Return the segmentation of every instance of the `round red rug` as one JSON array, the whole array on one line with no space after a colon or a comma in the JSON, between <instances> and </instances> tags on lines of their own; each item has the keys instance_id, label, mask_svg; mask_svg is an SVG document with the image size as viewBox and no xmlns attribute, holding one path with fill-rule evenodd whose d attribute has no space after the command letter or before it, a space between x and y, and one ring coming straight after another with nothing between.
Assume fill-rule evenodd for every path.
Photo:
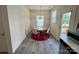
<instances>
[{"instance_id":1,"label":"round red rug","mask_svg":"<svg viewBox=\"0 0 79 59\"><path fill-rule=\"evenodd\" d=\"M49 38L49 34L47 33L40 33L36 34L32 33L31 36L32 39L38 41L43 41L48 39Z\"/></svg>"}]
</instances>

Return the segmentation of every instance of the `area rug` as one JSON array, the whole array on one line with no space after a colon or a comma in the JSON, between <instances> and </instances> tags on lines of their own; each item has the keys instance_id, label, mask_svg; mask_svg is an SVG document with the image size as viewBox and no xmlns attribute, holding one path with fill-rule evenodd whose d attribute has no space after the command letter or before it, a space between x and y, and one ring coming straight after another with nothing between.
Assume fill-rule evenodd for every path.
<instances>
[{"instance_id":1,"label":"area rug","mask_svg":"<svg viewBox=\"0 0 79 59\"><path fill-rule=\"evenodd\" d=\"M48 39L49 38L49 34L47 33L42 33L36 34L32 33L31 36L32 39L38 41L43 41Z\"/></svg>"}]
</instances>

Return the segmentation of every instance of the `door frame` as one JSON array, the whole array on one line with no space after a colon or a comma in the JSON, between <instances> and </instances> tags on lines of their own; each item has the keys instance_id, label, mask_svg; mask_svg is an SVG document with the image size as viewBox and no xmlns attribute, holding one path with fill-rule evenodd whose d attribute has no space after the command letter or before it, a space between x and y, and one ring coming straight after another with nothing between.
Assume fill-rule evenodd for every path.
<instances>
[{"instance_id":1,"label":"door frame","mask_svg":"<svg viewBox=\"0 0 79 59\"><path fill-rule=\"evenodd\" d=\"M72 14L72 10L68 10L70 11L66 11L61 14L61 20L60 24L61 22L60 27L60 35L61 35L62 23L63 18L62 20L63 17L63 14L70 12L71 12L69 23L70 24ZM69 26L70 28L70 25Z\"/></svg>"},{"instance_id":2,"label":"door frame","mask_svg":"<svg viewBox=\"0 0 79 59\"><path fill-rule=\"evenodd\" d=\"M69 30L73 28L74 28L75 22L74 24L74 19L76 19L76 7L78 6L66 6L62 7L64 9L61 9L60 19L59 26L59 37L61 34L61 26L62 22L61 24L62 20L62 14L68 12L72 11L71 12L70 23ZM71 23L73 23L72 27L71 24ZM71 20L72 20L72 21L71 22Z\"/></svg>"}]
</instances>

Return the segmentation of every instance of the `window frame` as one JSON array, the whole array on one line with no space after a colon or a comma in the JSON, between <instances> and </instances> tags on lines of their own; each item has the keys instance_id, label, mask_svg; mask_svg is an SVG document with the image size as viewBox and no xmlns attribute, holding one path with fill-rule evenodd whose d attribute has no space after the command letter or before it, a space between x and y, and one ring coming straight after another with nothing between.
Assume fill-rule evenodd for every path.
<instances>
[{"instance_id":1,"label":"window frame","mask_svg":"<svg viewBox=\"0 0 79 59\"><path fill-rule=\"evenodd\" d=\"M56 10L53 10L51 11L51 21L52 21L52 23L56 23L56 20L57 20L57 11ZM55 15L54 17L53 15ZM55 13L55 14L54 13Z\"/></svg>"},{"instance_id":2,"label":"window frame","mask_svg":"<svg viewBox=\"0 0 79 59\"><path fill-rule=\"evenodd\" d=\"M44 16L38 15L38 16L36 16L36 21L37 22L36 25L37 25L37 27L39 27L41 28L44 27ZM42 26L41 25L40 26L38 25L39 22L42 22ZM40 16L42 19L39 19ZM42 20L42 21L39 21L39 20ZM39 21L39 22L38 22Z\"/></svg>"}]
</instances>

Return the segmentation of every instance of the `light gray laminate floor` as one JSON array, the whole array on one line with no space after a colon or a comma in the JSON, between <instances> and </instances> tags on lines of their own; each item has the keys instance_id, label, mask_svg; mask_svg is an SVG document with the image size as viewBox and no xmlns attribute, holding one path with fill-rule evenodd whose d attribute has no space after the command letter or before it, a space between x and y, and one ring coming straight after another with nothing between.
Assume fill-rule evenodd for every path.
<instances>
[{"instance_id":1,"label":"light gray laminate floor","mask_svg":"<svg viewBox=\"0 0 79 59\"><path fill-rule=\"evenodd\" d=\"M58 54L59 52L59 44L57 40L52 37L51 37L48 39L44 41L36 41L32 39L29 37L30 38L26 38L21 45L16 51L15 53L18 54Z\"/></svg>"}]
</instances>

